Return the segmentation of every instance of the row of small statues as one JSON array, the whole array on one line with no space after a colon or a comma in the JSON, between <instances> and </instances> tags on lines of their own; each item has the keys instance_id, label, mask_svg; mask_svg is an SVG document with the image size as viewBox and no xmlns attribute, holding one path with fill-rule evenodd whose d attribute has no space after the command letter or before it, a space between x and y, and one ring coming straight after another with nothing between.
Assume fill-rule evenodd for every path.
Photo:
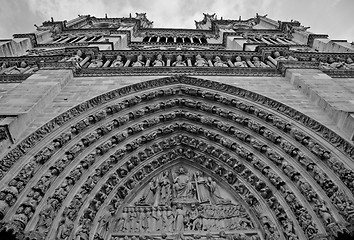
<instances>
[{"instance_id":1,"label":"row of small statues","mask_svg":"<svg viewBox=\"0 0 354 240\"><path fill-rule=\"evenodd\" d=\"M231 230L250 229L254 227L243 207L239 206L224 206L223 212L216 213L214 208L216 207L211 205L201 206L197 206L193 204L190 206L182 206L182 204L178 204L177 207L157 207L145 208L141 207L135 208L131 208L125 207L117 219L113 220L113 231L120 232L134 232L175 231L179 232L188 231L210 231ZM234 211L231 215L224 211Z\"/></svg>"},{"instance_id":2,"label":"row of small statues","mask_svg":"<svg viewBox=\"0 0 354 240\"><path fill-rule=\"evenodd\" d=\"M330 57L326 60L328 61L321 61L320 64L320 68L325 69L340 69L347 70L354 69L354 63L353 59L349 57L346 59L345 60L340 58L334 59L336 58Z\"/></svg>"},{"instance_id":3,"label":"row of small statues","mask_svg":"<svg viewBox=\"0 0 354 240\"><path fill-rule=\"evenodd\" d=\"M276 52L274 54L274 58L271 58L271 61L267 61L267 63L262 62L259 57L255 56L248 60L247 61L243 60L241 56L236 56L233 63L230 58L226 61L223 61L219 56L215 56L213 60L204 58L200 54L196 54L194 64L192 63L192 59L187 59L187 61L183 59L182 55L177 55L175 61L171 64L169 59L167 59L167 63L163 60L163 56L160 54L157 55L155 60L151 62L151 61L148 57L145 62L142 54L138 55L135 61L131 63L131 59L127 59L124 63L123 57L121 55L117 55L115 59L111 62L110 60L105 60L103 55L99 53L96 58L91 60L87 67L90 68L113 67L149 67L150 65L154 67L162 67L166 66L181 67L193 66L198 67L238 67L245 68L249 67L268 68L277 66L275 61L280 60L284 60L285 57L282 56ZM60 62L73 62L81 67L85 65L89 61L89 57L84 58L82 51L78 50L75 56L63 58Z\"/></svg>"},{"instance_id":4,"label":"row of small statues","mask_svg":"<svg viewBox=\"0 0 354 240\"><path fill-rule=\"evenodd\" d=\"M1 65L0 68L0 75L3 74L9 75L12 74L31 74L35 72L39 69L37 65L35 64L31 65L29 64L25 61L21 61L19 64L12 66L7 62L4 61Z\"/></svg>"}]
</instances>

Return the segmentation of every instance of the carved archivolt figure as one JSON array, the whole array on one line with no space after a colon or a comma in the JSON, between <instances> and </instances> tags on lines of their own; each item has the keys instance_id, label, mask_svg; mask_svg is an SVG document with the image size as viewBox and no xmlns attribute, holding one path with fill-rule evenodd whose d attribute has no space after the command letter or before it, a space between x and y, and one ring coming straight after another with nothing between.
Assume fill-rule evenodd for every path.
<instances>
[{"instance_id":1,"label":"carved archivolt figure","mask_svg":"<svg viewBox=\"0 0 354 240\"><path fill-rule=\"evenodd\" d=\"M165 62L162 60L162 56L163 55L159 54L158 53L157 58L153 63L152 65L155 67L165 66Z\"/></svg>"},{"instance_id":2,"label":"carved archivolt figure","mask_svg":"<svg viewBox=\"0 0 354 240\"><path fill-rule=\"evenodd\" d=\"M181 55L179 55L176 57L176 61L171 65L174 66L179 67L183 67L187 66L185 62L185 60L184 62Z\"/></svg>"},{"instance_id":3,"label":"carved archivolt figure","mask_svg":"<svg viewBox=\"0 0 354 240\"><path fill-rule=\"evenodd\" d=\"M124 61L123 63L122 57L121 55L117 55L116 59L112 62L111 67L123 67L124 65Z\"/></svg>"},{"instance_id":4,"label":"carved archivolt figure","mask_svg":"<svg viewBox=\"0 0 354 240\"><path fill-rule=\"evenodd\" d=\"M145 63L143 61L143 57L141 54L137 56L137 61L132 64L132 67L144 67L145 65Z\"/></svg>"},{"instance_id":5,"label":"carved archivolt figure","mask_svg":"<svg viewBox=\"0 0 354 240\"><path fill-rule=\"evenodd\" d=\"M202 58L200 54L199 53L196 57L196 60L194 65L197 67L208 67L209 65L206 59Z\"/></svg>"}]
</instances>

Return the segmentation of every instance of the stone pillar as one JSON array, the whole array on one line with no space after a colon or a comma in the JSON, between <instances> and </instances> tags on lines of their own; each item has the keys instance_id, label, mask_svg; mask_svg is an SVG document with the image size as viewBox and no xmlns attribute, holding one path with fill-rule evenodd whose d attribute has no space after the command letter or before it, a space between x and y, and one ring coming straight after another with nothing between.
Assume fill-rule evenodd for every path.
<instances>
[{"instance_id":1,"label":"stone pillar","mask_svg":"<svg viewBox=\"0 0 354 240\"><path fill-rule=\"evenodd\" d=\"M80 65L81 67L85 64L90 60L90 58L88 55L84 60L80 62Z\"/></svg>"},{"instance_id":2,"label":"stone pillar","mask_svg":"<svg viewBox=\"0 0 354 240\"><path fill-rule=\"evenodd\" d=\"M230 56L226 56L227 62L230 67L235 67L231 60L231 57Z\"/></svg>"},{"instance_id":3,"label":"stone pillar","mask_svg":"<svg viewBox=\"0 0 354 240\"><path fill-rule=\"evenodd\" d=\"M125 64L124 63L124 67L129 67L131 61L130 58L127 58L127 60Z\"/></svg>"},{"instance_id":4,"label":"stone pillar","mask_svg":"<svg viewBox=\"0 0 354 240\"><path fill-rule=\"evenodd\" d=\"M249 60L251 59L246 59L246 63L252 68L256 68L255 67L251 61Z\"/></svg>"},{"instance_id":5,"label":"stone pillar","mask_svg":"<svg viewBox=\"0 0 354 240\"><path fill-rule=\"evenodd\" d=\"M171 60L172 56L170 55L166 55L167 60L166 65L168 67L172 66L171 65Z\"/></svg>"},{"instance_id":6,"label":"stone pillar","mask_svg":"<svg viewBox=\"0 0 354 240\"><path fill-rule=\"evenodd\" d=\"M104 67L108 67L111 61L109 60L107 60L103 66Z\"/></svg>"},{"instance_id":7,"label":"stone pillar","mask_svg":"<svg viewBox=\"0 0 354 240\"><path fill-rule=\"evenodd\" d=\"M187 60L187 66L190 67L194 65L192 65L191 56L186 56Z\"/></svg>"},{"instance_id":8,"label":"stone pillar","mask_svg":"<svg viewBox=\"0 0 354 240\"><path fill-rule=\"evenodd\" d=\"M145 57L147 58L145 65L147 67L149 67L150 66L151 58L150 56Z\"/></svg>"}]
</instances>

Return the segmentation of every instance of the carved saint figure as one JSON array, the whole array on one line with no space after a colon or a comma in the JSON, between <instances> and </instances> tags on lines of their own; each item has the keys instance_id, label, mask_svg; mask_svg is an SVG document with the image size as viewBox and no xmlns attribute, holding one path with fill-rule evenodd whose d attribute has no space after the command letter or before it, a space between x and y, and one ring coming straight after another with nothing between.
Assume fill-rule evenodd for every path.
<instances>
[{"instance_id":1,"label":"carved saint figure","mask_svg":"<svg viewBox=\"0 0 354 240\"><path fill-rule=\"evenodd\" d=\"M228 65L224 62L223 62L219 56L215 56L214 62L214 66L217 67L228 67Z\"/></svg>"},{"instance_id":2,"label":"carved saint figure","mask_svg":"<svg viewBox=\"0 0 354 240\"><path fill-rule=\"evenodd\" d=\"M198 201L201 203L209 202L210 200L210 193L207 185L208 183L206 178L204 177L203 177L201 172L197 171L195 174L196 189L197 194L198 198Z\"/></svg>"},{"instance_id":3,"label":"carved saint figure","mask_svg":"<svg viewBox=\"0 0 354 240\"><path fill-rule=\"evenodd\" d=\"M234 65L236 67L248 67L246 62L244 60L243 62L240 56L237 56L235 60Z\"/></svg>"},{"instance_id":4,"label":"carved saint figure","mask_svg":"<svg viewBox=\"0 0 354 240\"><path fill-rule=\"evenodd\" d=\"M212 203L217 204L226 204L232 202L229 200L225 199L221 197L219 191L217 187L216 181L212 180L211 176L210 178L209 176L207 180L207 185L209 189L210 193L210 199Z\"/></svg>"},{"instance_id":5,"label":"carved saint figure","mask_svg":"<svg viewBox=\"0 0 354 240\"><path fill-rule=\"evenodd\" d=\"M145 65L145 63L143 61L143 57L141 54L137 56L137 61L132 64L132 67L144 67Z\"/></svg>"},{"instance_id":6,"label":"carved saint figure","mask_svg":"<svg viewBox=\"0 0 354 240\"><path fill-rule=\"evenodd\" d=\"M157 58L153 63L152 65L155 67L165 66L165 62L162 60L162 56L163 55L159 54L158 53Z\"/></svg>"},{"instance_id":7,"label":"carved saint figure","mask_svg":"<svg viewBox=\"0 0 354 240\"><path fill-rule=\"evenodd\" d=\"M110 67L123 67L124 65L124 61L123 63L122 57L121 55L117 55L116 59L113 61Z\"/></svg>"},{"instance_id":8,"label":"carved saint figure","mask_svg":"<svg viewBox=\"0 0 354 240\"><path fill-rule=\"evenodd\" d=\"M173 184L174 196L178 198L179 197L192 197L193 191L192 182L191 184L190 178L187 174L187 173L183 167L180 167L178 171L177 172L178 176L174 179Z\"/></svg>"},{"instance_id":9,"label":"carved saint figure","mask_svg":"<svg viewBox=\"0 0 354 240\"><path fill-rule=\"evenodd\" d=\"M158 179L155 177L153 178L152 178L144 192L143 195L139 201L139 203L144 204L150 205L154 205L156 197L156 195L159 185Z\"/></svg>"},{"instance_id":10,"label":"carved saint figure","mask_svg":"<svg viewBox=\"0 0 354 240\"><path fill-rule=\"evenodd\" d=\"M181 204L178 204L176 210L175 227L175 231L178 232L183 232L184 230L184 222L185 210L183 210L183 208Z\"/></svg>"},{"instance_id":11,"label":"carved saint figure","mask_svg":"<svg viewBox=\"0 0 354 240\"><path fill-rule=\"evenodd\" d=\"M172 64L172 66L181 67L185 67L186 65L185 60L184 62L181 55L179 55L176 57L176 61Z\"/></svg>"},{"instance_id":12,"label":"carved saint figure","mask_svg":"<svg viewBox=\"0 0 354 240\"><path fill-rule=\"evenodd\" d=\"M162 205L166 205L169 203L171 196L172 191L171 187L171 183L169 177L169 171L165 171L164 173L163 171L162 177L161 177L159 182L160 188L160 197L159 204Z\"/></svg>"},{"instance_id":13,"label":"carved saint figure","mask_svg":"<svg viewBox=\"0 0 354 240\"><path fill-rule=\"evenodd\" d=\"M199 53L196 57L196 60L194 65L197 67L208 67L209 65L206 59L202 58L200 54Z\"/></svg>"}]
</instances>

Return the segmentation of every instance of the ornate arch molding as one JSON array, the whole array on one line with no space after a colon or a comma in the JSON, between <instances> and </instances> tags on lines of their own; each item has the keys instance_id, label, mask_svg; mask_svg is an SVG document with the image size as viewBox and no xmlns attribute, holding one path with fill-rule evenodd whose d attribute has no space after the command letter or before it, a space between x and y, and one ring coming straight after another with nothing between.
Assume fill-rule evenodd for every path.
<instances>
[{"instance_id":1,"label":"ornate arch molding","mask_svg":"<svg viewBox=\"0 0 354 240\"><path fill-rule=\"evenodd\" d=\"M270 212L274 212L279 202L284 203L290 212L296 212L296 208L304 206L317 224L323 236L330 234L335 235L345 224L353 222L353 184L350 180L353 175L353 146L322 125L299 112L271 99L243 89L212 81L181 76L176 76L148 81L118 89L96 97L67 111L43 126L11 150L1 161L1 178L0 183L3 187L0 193L0 205L5 227L21 233L24 229L29 234L40 236L39 232L30 232L36 227L39 216L44 214L45 200L50 200L54 197L56 201L49 201L49 205L56 209L53 215L65 213L63 203L60 207L59 202L71 203L67 196L74 196L83 185L83 178L102 166L110 168L106 156L112 156L111 163L127 164L126 153L136 151L157 138L147 130L156 130L159 136L163 136L165 131L186 132L219 147L229 155L220 154L213 158L225 165L229 159L239 159L247 166L253 168L249 172L262 179L274 190L275 198L258 198ZM308 233L308 225L292 216L295 223L296 232L308 237L316 237L315 233ZM286 200L291 194L281 189L282 181L289 185L295 198L300 205L293 205ZM67 187L70 194L61 199L55 195L56 191ZM244 172L237 172L237 166L227 166L238 176ZM313 190L306 183L318 188L318 192L313 194ZM96 187L92 193L96 195L102 190ZM64 222L57 217L54 226ZM303 184L299 184L298 174L302 176ZM272 171L265 171L264 164L269 166ZM83 226L78 223L80 219L75 219L75 226ZM286 225L282 224L281 231L285 231ZM107 182L112 184L113 178ZM47 181L50 185L43 184Z\"/></svg>"}]
</instances>

